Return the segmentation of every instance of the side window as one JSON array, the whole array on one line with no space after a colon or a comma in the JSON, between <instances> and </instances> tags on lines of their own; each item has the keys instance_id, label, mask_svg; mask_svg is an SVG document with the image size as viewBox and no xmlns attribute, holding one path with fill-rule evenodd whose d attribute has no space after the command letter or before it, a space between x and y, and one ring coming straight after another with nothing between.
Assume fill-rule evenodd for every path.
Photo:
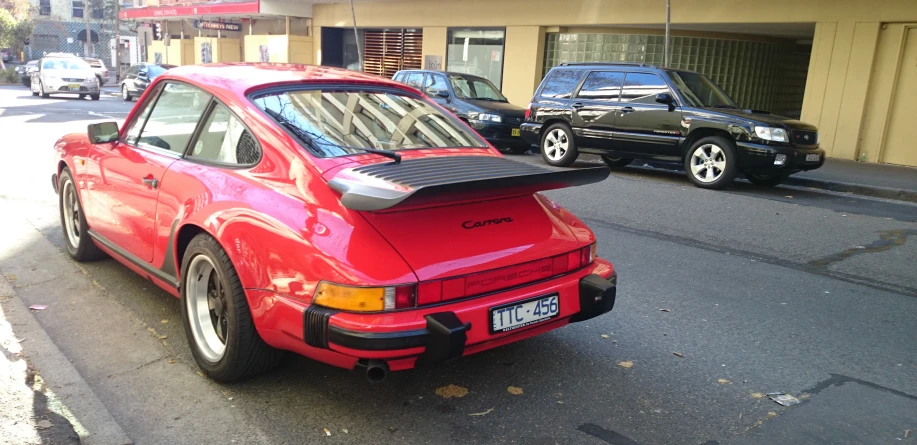
<instances>
[{"instance_id":1,"label":"side window","mask_svg":"<svg viewBox=\"0 0 917 445\"><path fill-rule=\"evenodd\" d=\"M404 73L403 72L399 72L394 76L393 80L397 82L403 82Z\"/></svg>"},{"instance_id":2,"label":"side window","mask_svg":"<svg viewBox=\"0 0 917 445\"><path fill-rule=\"evenodd\" d=\"M560 69L551 71L544 82L544 85L539 96L547 98L568 98L572 97L573 93L579 82L584 70L572 69Z\"/></svg>"},{"instance_id":3,"label":"side window","mask_svg":"<svg viewBox=\"0 0 917 445\"><path fill-rule=\"evenodd\" d=\"M161 92L142 130L136 145L143 148L152 148L171 151L180 154L184 152L200 118L208 104L210 95L199 89L188 85L176 83L168 83Z\"/></svg>"},{"instance_id":4,"label":"side window","mask_svg":"<svg viewBox=\"0 0 917 445\"><path fill-rule=\"evenodd\" d=\"M128 74L136 74L138 70L138 66L136 65L131 67L130 67L127 73Z\"/></svg>"},{"instance_id":5,"label":"side window","mask_svg":"<svg viewBox=\"0 0 917 445\"><path fill-rule=\"evenodd\" d=\"M410 86L418 89L422 89L423 77L424 77L422 73L410 73L405 76L404 83Z\"/></svg>"},{"instance_id":6,"label":"side window","mask_svg":"<svg viewBox=\"0 0 917 445\"><path fill-rule=\"evenodd\" d=\"M431 97L435 97L439 91L449 91L447 79L442 75L434 74L427 76L427 81L424 89L424 93Z\"/></svg>"},{"instance_id":7,"label":"side window","mask_svg":"<svg viewBox=\"0 0 917 445\"><path fill-rule=\"evenodd\" d=\"M129 145L136 146L139 138L140 132L149 115L161 87L157 87L156 91L152 92L148 97L147 101L144 103L143 108L134 121L130 123L123 139L123 142Z\"/></svg>"},{"instance_id":8,"label":"side window","mask_svg":"<svg viewBox=\"0 0 917 445\"><path fill-rule=\"evenodd\" d=\"M591 100L610 101L617 102L620 96L622 86L624 82L624 74L620 72L592 72L587 77L576 97Z\"/></svg>"},{"instance_id":9,"label":"side window","mask_svg":"<svg viewBox=\"0 0 917 445\"><path fill-rule=\"evenodd\" d=\"M669 88L660 76L656 74L646 73L627 73L625 79L620 102L626 102L634 104L651 104L664 106L655 102L655 95L662 93L670 93Z\"/></svg>"},{"instance_id":10,"label":"side window","mask_svg":"<svg viewBox=\"0 0 917 445\"><path fill-rule=\"evenodd\" d=\"M261 150L256 140L239 120L223 104L216 104L206 120L189 156L194 158L228 164L249 165L258 162L261 157Z\"/></svg>"},{"instance_id":11,"label":"side window","mask_svg":"<svg viewBox=\"0 0 917 445\"><path fill-rule=\"evenodd\" d=\"M46 60L42 62L42 69L53 69L54 67L54 61L52 60Z\"/></svg>"}]
</instances>

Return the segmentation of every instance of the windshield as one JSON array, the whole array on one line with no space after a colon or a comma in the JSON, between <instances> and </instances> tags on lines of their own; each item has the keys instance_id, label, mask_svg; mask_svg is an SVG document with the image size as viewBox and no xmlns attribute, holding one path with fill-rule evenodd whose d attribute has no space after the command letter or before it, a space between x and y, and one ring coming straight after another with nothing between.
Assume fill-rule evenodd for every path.
<instances>
[{"instance_id":1,"label":"windshield","mask_svg":"<svg viewBox=\"0 0 917 445\"><path fill-rule=\"evenodd\" d=\"M45 60L42 65L42 69L78 70L89 70L90 68L89 64L80 59L74 58L68 58L66 59L53 59Z\"/></svg>"},{"instance_id":2,"label":"windshield","mask_svg":"<svg viewBox=\"0 0 917 445\"><path fill-rule=\"evenodd\" d=\"M453 86L454 91L459 98L466 99L487 100L503 102L508 102L507 100L493 84L487 80L482 78L474 78L457 75L450 75L450 80Z\"/></svg>"},{"instance_id":3,"label":"windshield","mask_svg":"<svg viewBox=\"0 0 917 445\"><path fill-rule=\"evenodd\" d=\"M476 135L469 132L424 100L404 94L387 91L305 90L271 93L256 97L252 102L293 133L315 154L322 157L335 157L364 152L363 149L392 150L450 147L485 147Z\"/></svg>"},{"instance_id":4,"label":"windshield","mask_svg":"<svg viewBox=\"0 0 917 445\"><path fill-rule=\"evenodd\" d=\"M174 67L170 65L147 65L147 71L149 78L154 78L166 72L166 70Z\"/></svg>"},{"instance_id":5,"label":"windshield","mask_svg":"<svg viewBox=\"0 0 917 445\"><path fill-rule=\"evenodd\" d=\"M689 72L666 70L678 90L688 105L695 107L708 108L739 108L735 102L721 89L714 83L705 76L701 74Z\"/></svg>"}]
</instances>

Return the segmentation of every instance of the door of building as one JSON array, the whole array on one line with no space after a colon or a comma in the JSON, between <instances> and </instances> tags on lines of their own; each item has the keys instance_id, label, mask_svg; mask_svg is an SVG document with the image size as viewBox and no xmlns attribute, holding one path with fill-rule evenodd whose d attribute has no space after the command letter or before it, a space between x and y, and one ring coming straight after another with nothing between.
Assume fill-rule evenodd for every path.
<instances>
[{"instance_id":1,"label":"door of building","mask_svg":"<svg viewBox=\"0 0 917 445\"><path fill-rule=\"evenodd\" d=\"M888 116L888 125L882 155L882 162L902 165L917 166L917 150L914 143L917 138L917 128L914 124L914 116L917 116L917 88L917 32L917 25L910 25L905 27L905 32L896 81L895 91Z\"/></svg>"},{"instance_id":2,"label":"door of building","mask_svg":"<svg viewBox=\"0 0 917 445\"><path fill-rule=\"evenodd\" d=\"M383 30L365 30L364 35L364 56L363 71L369 73L391 78L398 71L404 69L422 69L422 29L385 29Z\"/></svg>"}]
</instances>

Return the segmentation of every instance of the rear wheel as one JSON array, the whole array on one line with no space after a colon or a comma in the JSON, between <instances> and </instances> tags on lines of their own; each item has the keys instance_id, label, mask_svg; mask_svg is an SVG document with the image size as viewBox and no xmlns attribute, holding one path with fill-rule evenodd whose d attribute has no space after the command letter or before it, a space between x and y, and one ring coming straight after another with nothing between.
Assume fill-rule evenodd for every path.
<instances>
[{"instance_id":1,"label":"rear wheel","mask_svg":"<svg viewBox=\"0 0 917 445\"><path fill-rule=\"evenodd\" d=\"M39 87L39 92L42 98L46 98L50 97L50 94L46 93L43 86L43 84L39 79L38 89Z\"/></svg>"},{"instance_id":2,"label":"rear wheel","mask_svg":"<svg viewBox=\"0 0 917 445\"><path fill-rule=\"evenodd\" d=\"M733 142L719 136L713 136L700 139L691 147L685 159L685 169L689 179L698 187L710 189L722 189L731 183L736 175L736 165L735 150Z\"/></svg>"},{"instance_id":3,"label":"rear wheel","mask_svg":"<svg viewBox=\"0 0 917 445\"><path fill-rule=\"evenodd\" d=\"M121 84L121 96L124 101L131 101L132 97L128 91L126 85Z\"/></svg>"},{"instance_id":4,"label":"rear wheel","mask_svg":"<svg viewBox=\"0 0 917 445\"><path fill-rule=\"evenodd\" d=\"M775 174L745 174L746 178L753 184L758 186L767 187L773 187L782 183L789 177L789 175Z\"/></svg>"},{"instance_id":5,"label":"rear wheel","mask_svg":"<svg viewBox=\"0 0 917 445\"><path fill-rule=\"evenodd\" d=\"M607 156L602 156L603 161L611 168L617 168L624 167L632 163L634 159L628 158L613 157Z\"/></svg>"},{"instance_id":6,"label":"rear wheel","mask_svg":"<svg viewBox=\"0 0 917 445\"><path fill-rule=\"evenodd\" d=\"M86 97L86 95L84 94L79 94L79 98L80 100L84 100Z\"/></svg>"},{"instance_id":7,"label":"rear wheel","mask_svg":"<svg viewBox=\"0 0 917 445\"><path fill-rule=\"evenodd\" d=\"M65 241L65 246L69 255L78 261L87 261L99 259L105 257L105 253L98 248L91 239L88 233L89 229L82 208L78 192L69 169L65 168L61 172L58 186L60 214Z\"/></svg>"},{"instance_id":8,"label":"rear wheel","mask_svg":"<svg viewBox=\"0 0 917 445\"><path fill-rule=\"evenodd\" d=\"M546 163L553 166L569 166L578 158L578 150L571 129L566 124L560 123L552 125L546 129L542 136L541 145L541 154Z\"/></svg>"},{"instance_id":9,"label":"rear wheel","mask_svg":"<svg viewBox=\"0 0 917 445\"><path fill-rule=\"evenodd\" d=\"M220 245L209 234L198 234L189 244L182 260L181 309L186 335L194 357L201 369L214 380L230 382L248 378L275 368L283 357L283 352L266 344L256 330L242 285L233 265Z\"/></svg>"}]
</instances>

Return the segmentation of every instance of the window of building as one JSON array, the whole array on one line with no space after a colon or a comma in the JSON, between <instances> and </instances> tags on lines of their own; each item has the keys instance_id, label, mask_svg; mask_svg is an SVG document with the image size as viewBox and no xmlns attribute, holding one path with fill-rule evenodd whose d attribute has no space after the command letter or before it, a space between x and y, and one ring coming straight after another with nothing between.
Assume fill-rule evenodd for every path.
<instances>
[{"instance_id":1,"label":"window of building","mask_svg":"<svg viewBox=\"0 0 917 445\"><path fill-rule=\"evenodd\" d=\"M190 140L200 116L204 111L210 99L210 95L199 89L183 84L169 83L164 88L153 106L148 118L141 131L136 143L137 147L165 150L179 154L183 154Z\"/></svg>"},{"instance_id":2,"label":"window of building","mask_svg":"<svg viewBox=\"0 0 917 445\"><path fill-rule=\"evenodd\" d=\"M489 29L473 28L467 29L449 28L447 38L447 64L445 68L449 71L470 74L486 78L499 88L502 88L502 78L505 41L505 29Z\"/></svg>"},{"instance_id":3,"label":"window of building","mask_svg":"<svg viewBox=\"0 0 917 445\"><path fill-rule=\"evenodd\" d=\"M50 15L51 13L51 0L40 0L39 3L39 14L45 16Z\"/></svg>"},{"instance_id":4,"label":"window of building","mask_svg":"<svg viewBox=\"0 0 917 445\"><path fill-rule=\"evenodd\" d=\"M72 18L84 18L84 2L81 0L72 0Z\"/></svg>"},{"instance_id":5,"label":"window of building","mask_svg":"<svg viewBox=\"0 0 917 445\"><path fill-rule=\"evenodd\" d=\"M260 148L255 139L242 123L223 104L217 104L210 113L190 153L192 158L232 165L249 165L257 163L261 156Z\"/></svg>"},{"instance_id":6,"label":"window of building","mask_svg":"<svg viewBox=\"0 0 917 445\"><path fill-rule=\"evenodd\" d=\"M540 97L551 98L570 98L578 85L584 71L580 69L559 69L550 72L546 80L540 93Z\"/></svg>"},{"instance_id":7,"label":"window of building","mask_svg":"<svg viewBox=\"0 0 917 445\"><path fill-rule=\"evenodd\" d=\"M624 81L624 74L620 72L592 72L587 77L576 97L591 100L612 101L617 102L620 96L621 88Z\"/></svg>"},{"instance_id":8,"label":"window of building","mask_svg":"<svg viewBox=\"0 0 917 445\"><path fill-rule=\"evenodd\" d=\"M620 101L635 104L651 104L663 106L655 101L655 95L662 93L671 93L667 85L659 75L648 73L627 73L624 84Z\"/></svg>"}]
</instances>

